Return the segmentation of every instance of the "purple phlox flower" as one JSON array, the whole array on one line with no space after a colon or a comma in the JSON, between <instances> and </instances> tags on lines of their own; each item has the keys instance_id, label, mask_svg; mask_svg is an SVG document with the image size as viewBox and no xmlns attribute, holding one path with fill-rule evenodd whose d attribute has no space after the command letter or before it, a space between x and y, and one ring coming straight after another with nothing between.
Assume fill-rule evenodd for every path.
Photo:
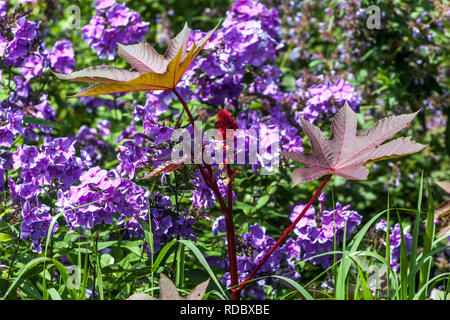
<instances>
[{"instance_id":1,"label":"purple phlox flower","mask_svg":"<svg viewBox=\"0 0 450 320\"><path fill-rule=\"evenodd\" d=\"M212 227L213 235L216 236L218 235L218 232L226 232L226 224L225 217L223 216L219 216L214 222Z\"/></svg>"},{"instance_id":2,"label":"purple phlox flower","mask_svg":"<svg viewBox=\"0 0 450 320\"><path fill-rule=\"evenodd\" d=\"M50 224L52 220L52 216L48 212L50 208L44 205L37 207L31 208L29 202L25 202L23 209L23 220L21 224L21 234L22 240L27 240L29 237L32 241L31 250L38 253L42 251L41 243L42 239L46 238ZM59 226L57 222L55 222L51 233L51 237L55 233Z\"/></svg>"},{"instance_id":3,"label":"purple phlox flower","mask_svg":"<svg viewBox=\"0 0 450 320\"><path fill-rule=\"evenodd\" d=\"M84 184L91 184L96 185L100 183L107 175L107 171L105 170L101 170L99 166L92 168L87 171L83 172L81 176L80 177L80 181Z\"/></svg>"},{"instance_id":4,"label":"purple phlox flower","mask_svg":"<svg viewBox=\"0 0 450 320\"><path fill-rule=\"evenodd\" d=\"M334 97L337 101L350 100L353 96L355 91L353 86L349 83L342 79L340 79L334 84L333 84L329 87Z\"/></svg>"},{"instance_id":5,"label":"purple phlox flower","mask_svg":"<svg viewBox=\"0 0 450 320\"><path fill-rule=\"evenodd\" d=\"M155 126L150 130L149 135L149 137L153 138L155 142L155 145L168 141L172 135L175 129L161 125L157 125L159 126Z\"/></svg>"},{"instance_id":6,"label":"purple phlox flower","mask_svg":"<svg viewBox=\"0 0 450 320\"><path fill-rule=\"evenodd\" d=\"M19 69L19 70L22 75L27 81L40 75L42 72L44 68L44 57L37 52L32 52L29 56L25 58L24 62L20 68Z\"/></svg>"},{"instance_id":7,"label":"purple phlox flower","mask_svg":"<svg viewBox=\"0 0 450 320\"><path fill-rule=\"evenodd\" d=\"M17 20L16 26L12 28L12 32L14 33L14 37L17 38L28 40L33 40L38 34L37 35L37 30L39 26L39 23L32 22L25 19L27 18L23 17L22 17Z\"/></svg>"},{"instance_id":8,"label":"purple phlox flower","mask_svg":"<svg viewBox=\"0 0 450 320\"><path fill-rule=\"evenodd\" d=\"M97 122L98 129L101 136L109 137L111 133L110 132L110 121L108 120L101 120Z\"/></svg>"},{"instance_id":9,"label":"purple phlox flower","mask_svg":"<svg viewBox=\"0 0 450 320\"><path fill-rule=\"evenodd\" d=\"M114 3L115 5L115 0L99 0L94 3L94 7L98 10L100 10L105 9L111 7Z\"/></svg>"},{"instance_id":10,"label":"purple phlox flower","mask_svg":"<svg viewBox=\"0 0 450 320\"><path fill-rule=\"evenodd\" d=\"M36 162L36 160L38 156L38 151L36 147L35 146L19 145L17 151L13 153L12 160L13 158L13 169L16 170L20 168L25 169L27 169L33 166Z\"/></svg>"},{"instance_id":11,"label":"purple phlox flower","mask_svg":"<svg viewBox=\"0 0 450 320\"><path fill-rule=\"evenodd\" d=\"M57 72L68 73L72 72L76 62L74 57L74 53L70 39L56 42L50 54L48 55L51 65Z\"/></svg>"},{"instance_id":12,"label":"purple phlox flower","mask_svg":"<svg viewBox=\"0 0 450 320\"><path fill-rule=\"evenodd\" d=\"M126 26L128 24L131 17L131 10L127 8L125 3L120 3L122 4L116 4L108 9L106 12L106 15L111 26L116 27Z\"/></svg>"},{"instance_id":13,"label":"purple phlox flower","mask_svg":"<svg viewBox=\"0 0 450 320\"><path fill-rule=\"evenodd\" d=\"M311 98L307 102L313 105L323 104L328 102L332 95L332 93L326 85L319 85L317 86L313 86L308 89L308 93L309 93Z\"/></svg>"}]
</instances>

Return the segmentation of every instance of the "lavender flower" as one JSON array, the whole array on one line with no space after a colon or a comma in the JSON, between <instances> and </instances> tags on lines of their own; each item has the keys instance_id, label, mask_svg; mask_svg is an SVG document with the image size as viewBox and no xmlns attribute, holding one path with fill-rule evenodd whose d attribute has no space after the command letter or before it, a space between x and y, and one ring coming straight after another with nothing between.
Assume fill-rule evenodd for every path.
<instances>
[{"instance_id":1,"label":"lavender flower","mask_svg":"<svg viewBox=\"0 0 450 320\"><path fill-rule=\"evenodd\" d=\"M142 21L140 15L126 7L126 3L115 3L115 1L106 0L104 1L97 1L94 5L97 10L97 14L90 19L89 24L82 28L83 33L82 37L84 41L88 42L89 46L96 51L99 57L111 60L115 57L118 43L128 45L139 42L143 40L148 30L149 23Z\"/></svg>"},{"instance_id":2,"label":"lavender flower","mask_svg":"<svg viewBox=\"0 0 450 320\"><path fill-rule=\"evenodd\" d=\"M398 271L400 266L401 246L401 229L398 223L393 226L395 227L390 227L390 234L389 238L390 242L390 264L393 270ZM410 253L412 245L412 237L410 233L406 230L404 230L404 235L407 253L408 254ZM382 234L387 232L387 221L383 219L375 225L375 230L380 232ZM384 240L381 241L385 246Z\"/></svg>"}]
</instances>

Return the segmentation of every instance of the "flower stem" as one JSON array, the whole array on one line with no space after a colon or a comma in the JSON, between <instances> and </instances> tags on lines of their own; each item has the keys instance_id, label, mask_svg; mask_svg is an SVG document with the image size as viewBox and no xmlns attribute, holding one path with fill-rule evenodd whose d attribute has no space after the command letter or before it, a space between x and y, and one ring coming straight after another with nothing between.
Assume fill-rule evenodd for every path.
<instances>
[{"instance_id":1,"label":"flower stem","mask_svg":"<svg viewBox=\"0 0 450 320\"><path fill-rule=\"evenodd\" d=\"M231 175L228 187L228 207L225 203L222 197L216 180L214 176L213 171L210 165L204 163L202 158L203 165L198 164L199 169L207 185L214 193L219 203L222 212L225 217L227 234L228 254L230 269L231 287L237 286L239 282L237 267L236 248L236 240L232 212L232 197ZM198 130L195 125L195 120L186 103L179 93L174 89L171 90L177 97L187 114L195 134L198 134ZM232 300L240 300L240 293L237 291L232 291ZM232 171L227 168L228 173Z\"/></svg>"},{"instance_id":2,"label":"flower stem","mask_svg":"<svg viewBox=\"0 0 450 320\"><path fill-rule=\"evenodd\" d=\"M295 220L286 230L278 240L266 254L245 280L237 287L231 290L240 293L240 292L254 276L258 271L264 264L274 251L281 243L286 237L289 233L297 224L304 215L323 189L331 177L331 175L328 175L316 191L309 201Z\"/></svg>"}]
</instances>

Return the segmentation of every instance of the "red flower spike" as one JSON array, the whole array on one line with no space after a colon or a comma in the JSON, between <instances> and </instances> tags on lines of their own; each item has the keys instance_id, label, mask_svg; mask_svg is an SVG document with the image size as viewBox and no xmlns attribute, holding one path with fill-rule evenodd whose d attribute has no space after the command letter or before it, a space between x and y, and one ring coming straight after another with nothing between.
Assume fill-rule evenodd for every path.
<instances>
[{"instance_id":1,"label":"red flower spike","mask_svg":"<svg viewBox=\"0 0 450 320\"><path fill-rule=\"evenodd\" d=\"M223 109L222 109L218 111L217 118L217 126L222 135L223 139L225 139L226 135L226 130L229 129L238 129L238 126L234 119L227 110Z\"/></svg>"}]
</instances>

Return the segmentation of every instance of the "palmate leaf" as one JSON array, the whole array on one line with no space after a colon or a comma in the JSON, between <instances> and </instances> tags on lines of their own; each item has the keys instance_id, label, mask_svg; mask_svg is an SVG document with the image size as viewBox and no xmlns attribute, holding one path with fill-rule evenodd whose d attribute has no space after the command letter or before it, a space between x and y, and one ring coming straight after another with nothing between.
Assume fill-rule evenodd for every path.
<instances>
[{"instance_id":1,"label":"palmate leaf","mask_svg":"<svg viewBox=\"0 0 450 320\"><path fill-rule=\"evenodd\" d=\"M175 285L168 277L161 273L159 282L160 294L158 299L146 294L139 293L131 295L127 300L201 300L205 294L209 283L209 279L203 282L198 285L185 297L180 296L177 289Z\"/></svg>"},{"instance_id":2,"label":"palmate leaf","mask_svg":"<svg viewBox=\"0 0 450 320\"><path fill-rule=\"evenodd\" d=\"M185 23L183 30L174 38L170 42L164 55L158 54L154 48L147 43L143 42L139 44L126 46L119 44L118 55L130 64L135 70L131 71L121 68L106 66L91 67L83 70L74 72L70 74L54 73L59 79L66 80L95 83L93 85L83 89L72 97L94 96L96 95L139 91L162 90L169 90L174 89L177 84L216 29L218 25L212 30L207 33L198 43L194 43L188 51L187 47L191 31Z\"/></svg>"},{"instance_id":3,"label":"palmate leaf","mask_svg":"<svg viewBox=\"0 0 450 320\"><path fill-rule=\"evenodd\" d=\"M438 238L448 234L450 234L450 200L445 200L435 209L434 214L434 219L437 220L441 218L444 218L440 229L436 236ZM450 181L446 180L448 181L436 181L435 183L447 193L450 194Z\"/></svg>"},{"instance_id":4,"label":"palmate leaf","mask_svg":"<svg viewBox=\"0 0 450 320\"><path fill-rule=\"evenodd\" d=\"M436 220L450 214L450 200L444 200L435 210L434 217ZM436 181L435 183L447 193L450 194L450 181ZM448 226L447 229L448 231Z\"/></svg>"},{"instance_id":5,"label":"palmate leaf","mask_svg":"<svg viewBox=\"0 0 450 320\"><path fill-rule=\"evenodd\" d=\"M356 135L357 124L356 113L346 104L338 112L334 118L331 126L332 134L331 139L327 140L319 128L300 117L303 130L310 140L312 152L308 154L297 152L281 152L282 156L304 164L306 167L296 169L293 173L293 185L311 181L328 174L335 174L348 179L363 180L367 178L369 171L364 165L368 163L417 152L423 149L426 145L413 142L410 137L399 138L384 144L381 144L389 138L407 126L414 118L418 112L410 114L389 117L380 120L368 130Z\"/></svg>"}]
</instances>

